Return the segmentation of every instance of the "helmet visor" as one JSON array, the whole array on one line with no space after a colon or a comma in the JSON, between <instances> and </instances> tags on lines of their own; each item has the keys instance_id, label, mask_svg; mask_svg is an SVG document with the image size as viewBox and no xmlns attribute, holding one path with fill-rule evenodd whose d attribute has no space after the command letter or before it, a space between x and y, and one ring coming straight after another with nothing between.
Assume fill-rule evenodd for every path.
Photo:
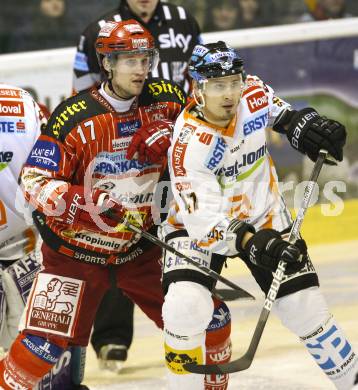
<instances>
[{"instance_id":1,"label":"helmet visor","mask_svg":"<svg viewBox=\"0 0 358 390\"><path fill-rule=\"evenodd\" d=\"M121 73L132 73L136 71L145 72L149 72L154 70L157 68L159 60L159 53L157 49L140 49L142 50L130 51L120 51L112 53L108 56L111 67Z\"/></svg>"}]
</instances>

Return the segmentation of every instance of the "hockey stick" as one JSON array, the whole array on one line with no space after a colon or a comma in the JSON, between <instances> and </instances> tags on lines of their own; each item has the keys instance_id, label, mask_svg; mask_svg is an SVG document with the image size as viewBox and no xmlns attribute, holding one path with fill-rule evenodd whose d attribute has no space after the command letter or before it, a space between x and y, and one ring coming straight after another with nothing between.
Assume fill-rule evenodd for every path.
<instances>
[{"instance_id":1,"label":"hockey stick","mask_svg":"<svg viewBox=\"0 0 358 390\"><path fill-rule=\"evenodd\" d=\"M241 357L228 363L208 365L199 365L195 363L184 364L184 369L192 373L205 374L221 374L232 373L248 369L251 365L274 302L276 298L278 291L286 269L286 263L281 260L273 277L273 280L261 311L260 316L248 349ZM299 236L299 232L313 192L317 179L328 154L326 151L321 150L313 168L309 181L306 186L300 208L291 229L288 240L290 243L294 243Z\"/></svg>"},{"instance_id":2,"label":"hockey stick","mask_svg":"<svg viewBox=\"0 0 358 390\"><path fill-rule=\"evenodd\" d=\"M215 288L212 292L213 296L223 301L232 301L244 299L248 299L246 291L242 289L241 291L229 289L219 288Z\"/></svg>"},{"instance_id":3,"label":"hockey stick","mask_svg":"<svg viewBox=\"0 0 358 390\"><path fill-rule=\"evenodd\" d=\"M161 240L153 235L132 224L127 220L122 220L107 211L106 213L108 217L119 223L118 227L121 225L125 225L129 230L135 233L139 234L160 247L174 254L179 257L183 258L186 262L192 265L201 270L201 271L215 280L221 282L239 293L242 298L253 300L256 299L252 295L234 283L207 267L198 263L183 253L177 250L165 242Z\"/></svg>"}]
</instances>

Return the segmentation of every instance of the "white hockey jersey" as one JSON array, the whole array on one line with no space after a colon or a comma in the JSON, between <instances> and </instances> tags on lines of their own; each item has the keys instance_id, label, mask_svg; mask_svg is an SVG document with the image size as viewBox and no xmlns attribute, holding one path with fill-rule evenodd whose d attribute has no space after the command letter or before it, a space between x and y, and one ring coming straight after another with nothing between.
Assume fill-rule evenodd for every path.
<instances>
[{"instance_id":1,"label":"white hockey jersey","mask_svg":"<svg viewBox=\"0 0 358 390\"><path fill-rule=\"evenodd\" d=\"M36 243L37 235L36 231L32 224L32 220L27 207L27 203L18 184L19 173L40 132L41 125L45 120L40 108L33 99L29 93L19 88L0 83L0 260L14 260L22 257L33 250Z\"/></svg>"},{"instance_id":2,"label":"white hockey jersey","mask_svg":"<svg viewBox=\"0 0 358 390\"><path fill-rule=\"evenodd\" d=\"M175 126L172 145L169 150L169 161L172 189L176 203L171 207L166 221L161 232L165 235L175 230L186 229L191 238L198 240L199 245L219 254L231 256L236 254L230 252L225 243L225 233L228 225L233 218L238 218L254 225L256 229L265 227L282 230L290 224L291 218L279 192L277 175L266 145L266 130L272 126L276 118L289 104L275 96L273 90L256 77L249 76L246 81L241 100L235 116L227 128L221 128L203 121L190 113L193 104L189 105L180 115Z\"/></svg>"}]
</instances>

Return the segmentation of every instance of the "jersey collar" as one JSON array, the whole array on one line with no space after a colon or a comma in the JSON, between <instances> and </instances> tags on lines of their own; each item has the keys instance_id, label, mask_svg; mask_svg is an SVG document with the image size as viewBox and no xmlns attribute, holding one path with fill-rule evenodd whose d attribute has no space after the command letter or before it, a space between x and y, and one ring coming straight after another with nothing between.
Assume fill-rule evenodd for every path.
<instances>
[{"instance_id":1,"label":"jersey collar","mask_svg":"<svg viewBox=\"0 0 358 390\"><path fill-rule=\"evenodd\" d=\"M233 138L234 136L235 129L237 120L237 114L235 114L235 115L226 128L215 125L202 120L195 116L190 113L191 109L196 105L195 101L192 101L186 106L183 114L185 121L189 119L194 121L200 124L211 128L214 129L220 133L224 136Z\"/></svg>"}]
</instances>

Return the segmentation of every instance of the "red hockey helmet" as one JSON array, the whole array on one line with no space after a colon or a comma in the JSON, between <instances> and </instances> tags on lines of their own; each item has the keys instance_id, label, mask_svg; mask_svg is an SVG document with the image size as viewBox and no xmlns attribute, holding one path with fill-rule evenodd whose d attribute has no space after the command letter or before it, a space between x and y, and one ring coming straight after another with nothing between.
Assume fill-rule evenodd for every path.
<instances>
[{"instance_id":1,"label":"red hockey helmet","mask_svg":"<svg viewBox=\"0 0 358 390\"><path fill-rule=\"evenodd\" d=\"M125 54L148 53L151 57L151 68L153 69L157 66L159 59L159 54L157 49L155 48L154 39L150 32L146 29L137 21L133 19L119 22L111 21L107 22L101 29L96 40L95 45L96 51L99 56L100 61L102 56L107 56L111 58L115 57L119 54Z\"/></svg>"}]
</instances>

